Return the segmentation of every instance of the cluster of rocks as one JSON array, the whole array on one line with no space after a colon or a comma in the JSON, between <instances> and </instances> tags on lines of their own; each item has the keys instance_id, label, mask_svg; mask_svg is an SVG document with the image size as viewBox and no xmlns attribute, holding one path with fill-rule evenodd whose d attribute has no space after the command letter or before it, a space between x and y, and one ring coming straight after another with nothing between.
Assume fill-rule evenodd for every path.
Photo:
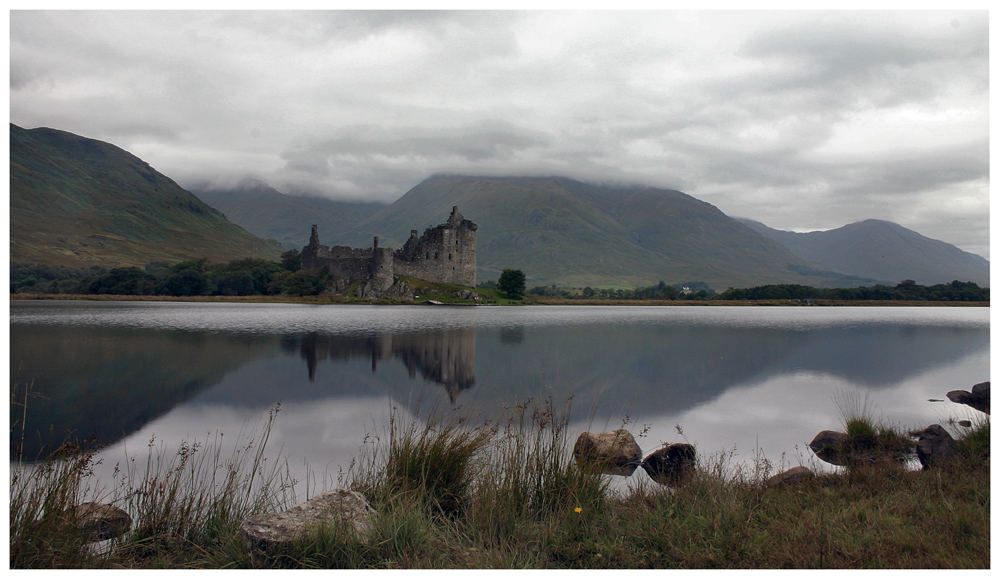
<instances>
[{"instance_id":1,"label":"cluster of rocks","mask_svg":"<svg viewBox=\"0 0 1000 579\"><path fill-rule=\"evenodd\" d=\"M629 476L640 466L658 483L675 486L684 482L695 469L695 448L687 443L666 444L643 459L641 449L627 430L620 429L612 432L597 434L585 432L579 436L572 452L578 464L585 465L599 473ZM856 444L847 433L828 430L820 431L809 444L810 449L823 461L834 465L848 467L863 464L903 464L915 454L924 469L940 465L958 453L958 443L941 425L933 424L924 429L908 433L916 440L884 447ZM988 414L990 406L990 382L983 382L972 387L971 391L957 390L948 392L947 396L951 401L964 404ZM766 488L803 482L815 478L816 474L807 467L797 466L770 477L765 483ZM960 421L959 425L970 426L970 421Z\"/></svg>"},{"instance_id":2,"label":"cluster of rocks","mask_svg":"<svg viewBox=\"0 0 1000 579\"><path fill-rule=\"evenodd\" d=\"M909 434L917 439L904 453L897 449L858 449L852 445L848 433L825 430L817 434L808 446L820 460L834 465L848 467L863 464L903 462L915 452L923 468L928 469L945 461L958 453L958 443L941 425L933 424L922 430L912 431Z\"/></svg>"},{"instance_id":3,"label":"cluster of rocks","mask_svg":"<svg viewBox=\"0 0 1000 579\"><path fill-rule=\"evenodd\" d=\"M982 382L972 386L971 391L959 390L954 390L947 393L947 398L953 402L967 405L986 414L990 414L990 382Z\"/></svg>"},{"instance_id":4,"label":"cluster of rocks","mask_svg":"<svg viewBox=\"0 0 1000 579\"><path fill-rule=\"evenodd\" d=\"M696 456L694 447L686 443L677 443L667 444L649 454L643 460L641 450L628 430L620 429L612 432L597 434L585 432L579 436L573 450L574 457L578 464L593 469L596 473L629 476L640 466L657 483L675 487L685 482L695 472ZM764 483L768 487L794 484L815 478L815 474L806 467L798 466L773 476Z\"/></svg>"},{"instance_id":5,"label":"cluster of rocks","mask_svg":"<svg viewBox=\"0 0 1000 579\"><path fill-rule=\"evenodd\" d=\"M933 424L923 429L908 432L916 440L905 449L863 448L853 442L847 433L827 430L821 431L808 445L817 457L825 462L839 466L851 466L861 463L904 461L915 452L924 470L943 464L959 452L958 442L940 424ZM955 390L947 393L948 399L954 402L968 405L989 415L990 401L990 381L973 385L971 391ZM963 420L958 423L966 427L971 426L971 421Z\"/></svg>"},{"instance_id":6,"label":"cluster of rocks","mask_svg":"<svg viewBox=\"0 0 1000 579\"><path fill-rule=\"evenodd\" d=\"M629 476L640 466L654 481L664 485L675 486L683 483L695 471L696 455L693 445L685 443L666 444L643 459L641 450L631 433L621 428L612 432L596 434L585 432L578 437L573 449L573 457L579 465L593 469L595 473Z\"/></svg>"}]
</instances>

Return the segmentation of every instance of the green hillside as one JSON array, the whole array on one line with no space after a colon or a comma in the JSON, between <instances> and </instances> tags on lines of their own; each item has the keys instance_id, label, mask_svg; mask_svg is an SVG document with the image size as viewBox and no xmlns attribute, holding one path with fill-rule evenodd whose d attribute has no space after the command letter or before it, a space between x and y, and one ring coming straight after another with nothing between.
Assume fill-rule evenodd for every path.
<instances>
[{"instance_id":1,"label":"green hillside","mask_svg":"<svg viewBox=\"0 0 1000 579\"><path fill-rule=\"evenodd\" d=\"M593 185L564 178L513 178L442 175L431 177L344 235L319 230L322 243L367 246L377 234L383 246L398 247L407 239L410 229L422 229L442 222L456 204L464 216L479 224L477 260L480 280L496 279L504 268L522 269L528 276L528 285L597 286L631 286L701 280L718 289L774 283L799 283L818 286L855 285L861 281L821 271L713 207L681 192L645 187Z\"/></svg>"},{"instance_id":2,"label":"green hillside","mask_svg":"<svg viewBox=\"0 0 1000 579\"><path fill-rule=\"evenodd\" d=\"M111 144L48 128L24 129L10 124L10 160L11 262L59 265L75 268L96 265L108 267L128 265L141 266L151 262L173 262L204 257L213 262L222 262L247 257L278 259L282 248L276 241L259 239L238 226L135 156Z\"/></svg>"}]
</instances>

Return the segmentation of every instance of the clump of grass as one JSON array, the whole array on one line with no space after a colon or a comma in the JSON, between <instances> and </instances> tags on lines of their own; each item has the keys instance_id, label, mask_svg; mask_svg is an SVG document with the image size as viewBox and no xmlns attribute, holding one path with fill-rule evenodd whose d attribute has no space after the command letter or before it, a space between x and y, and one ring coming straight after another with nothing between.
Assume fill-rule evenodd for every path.
<instances>
[{"instance_id":1,"label":"clump of grass","mask_svg":"<svg viewBox=\"0 0 1000 579\"><path fill-rule=\"evenodd\" d=\"M861 399L855 394L847 393L836 397L837 404L844 418L847 441L842 451L849 464L850 470L865 467L891 467L901 466L915 457L915 442L903 430L877 421L873 418L867 393Z\"/></svg>"},{"instance_id":2,"label":"clump of grass","mask_svg":"<svg viewBox=\"0 0 1000 579\"><path fill-rule=\"evenodd\" d=\"M470 517L484 541L495 544L511 536L519 525L541 520L554 514L592 516L602 510L607 496L608 479L573 461L569 451L568 430L569 402L564 410L556 408L550 398L538 404L526 403L517 405L511 416L496 433L485 459L489 466L476 488L477 500Z\"/></svg>"},{"instance_id":3,"label":"clump of grass","mask_svg":"<svg viewBox=\"0 0 1000 579\"><path fill-rule=\"evenodd\" d=\"M150 441L145 467L140 471L132 460L115 477L118 483L117 496L125 509L136 514L133 531L126 544L119 548L120 553L131 552L136 557L142 557L194 541L213 543L233 540L242 520L254 513L285 506L286 491L292 491L296 482L285 475L279 462L271 462L265 453L272 426L279 410L277 406L268 413L267 421L256 438L241 437L230 455L224 455L221 439L208 447L195 443L183 442L172 456L153 448L154 442Z\"/></svg>"},{"instance_id":4,"label":"clump of grass","mask_svg":"<svg viewBox=\"0 0 1000 579\"><path fill-rule=\"evenodd\" d=\"M960 456L963 461L971 463L988 463L990 456L990 422L988 417L984 418L979 418L971 422L971 426L962 431L957 438Z\"/></svg>"},{"instance_id":5,"label":"clump of grass","mask_svg":"<svg viewBox=\"0 0 1000 579\"><path fill-rule=\"evenodd\" d=\"M10 486L10 568L78 568L92 564L92 558L85 548L86 540L79 533L73 532L74 521L67 515L73 506L85 501L93 491L85 485L93 473L94 455L72 446L63 446L45 461L26 469L12 466Z\"/></svg>"},{"instance_id":6,"label":"clump of grass","mask_svg":"<svg viewBox=\"0 0 1000 579\"><path fill-rule=\"evenodd\" d=\"M394 411L389 422L388 449L375 444L361 466L354 474L351 485L375 503L388 503L402 495L422 504L434 513L456 515L462 510L478 466L473 459L487 443L492 434L488 427L467 428L463 420L448 422L441 419L433 419L421 427L415 422L402 424Z\"/></svg>"},{"instance_id":7,"label":"clump of grass","mask_svg":"<svg viewBox=\"0 0 1000 579\"><path fill-rule=\"evenodd\" d=\"M295 483L282 471L276 460L272 465L263 453L278 409L272 409L260 435L238 443L231 455L224 455L221 437L211 445L183 443L172 457L151 441L144 465L131 458L115 468L111 488L97 488L93 480L94 454L65 449L41 463L11 473L11 567L30 568L137 565L171 566L177 557L191 558L190 545L198 545L209 566L217 557L240 556L239 524L247 517L263 510L284 506ZM114 549L100 554L75 532L65 514L71 506L89 501L110 503L127 511L133 519L132 531L112 541Z\"/></svg>"},{"instance_id":8,"label":"clump of grass","mask_svg":"<svg viewBox=\"0 0 1000 579\"><path fill-rule=\"evenodd\" d=\"M379 513L380 521L386 516L400 520L397 530L411 528L412 519L399 514L409 508L415 508L432 516L445 515L454 522L447 532L475 537L474 541L496 548L506 544L523 531L537 532L551 524L551 517L584 514L591 517L602 511L607 495L608 480L575 464L569 452L567 436L569 408L559 409L548 399L537 403L529 401L515 406L510 417L501 424L487 422L473 426L464 418L449 422L436 418L419 427L414 423L400 425L395 415L390 420L388 439L369 437L361 459L345 475L347 485L368 497ZM401 538L400 532L384 540L399 549Z\"/></svg>"}]
</instances>

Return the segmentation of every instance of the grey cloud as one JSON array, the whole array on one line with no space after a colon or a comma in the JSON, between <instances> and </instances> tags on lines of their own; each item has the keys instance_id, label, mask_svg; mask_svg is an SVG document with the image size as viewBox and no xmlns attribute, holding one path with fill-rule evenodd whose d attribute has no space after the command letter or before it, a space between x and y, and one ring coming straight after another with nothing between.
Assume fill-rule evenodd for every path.
<instances>
[{"instance_id":1,"label":"grey cloud","mask_svg":"<svg viewBox=\"0 0 1000 579\"><path fill-rule=\"evenodd\" d=\"M469 126L431 128L427 127L387 127L379 125L349 126L337 130L339 137L303 142L282 154L287 170L297 175L301 187L310 180L338 178L357 184L381 171L409 177L411 187L422 171L435 171L444 162L461 165L473 165L487 161L494 164L515 159L521 152L549 144L550 140L544 133L519 127L502 121L485 121ZM398 163L407 163L409 168L397 168ZM385 179L395 184L396 179Z\"/></svg>"},{"instance_id":2,"label":"grey cloud","mask_svg":"<svg viewBox=\"0 0 1000 579\"><path fill-rule=\"evenodd\" d=\"M318 149L333 152L348 152L354 154L383 155L393 157L420 157L455 156L461 159L475 161L486 158L509 157L518 150L545 145L551 141L541 132L520 128L502 121L486 121L470 126L446 127L389 127L379 126L349 127L344 132L351 135L315 144Z\"/></svg>"},{"instance_id":3,"label":"grey cloud","mask_svg":"<svg viewBox=\"0 0 1000 579\"><path fill-rule=\"evenodd\" d=\"M946 191L951 187L988 178L989 159L983 154L986 148L984 143L970 143L962 145L938 149L932 152L921 152L894 160L877 159L839 164L826 172L838 176L838 189L842 194L857 197L868 195L908 196L916 193Z\"/></svg>"},{"instance_id":4,"label":"grey cloud","mask_svg":"<svg viewBox=\"0 0 1000 579\"><path fill-rule=\"evenodd\" d=\"M137 154L179 182L226 182L253 175L284 191L391 201L432 173L545 174L677 188L734 213L786 228L841 225L864 215L935 228L929 210L951 191L962 190L965 206L940 233L947 242L981 230L972 216L988 206L988 17L977 12L764 12L324 11L163 11L11 12L10 120L25 126L50 126L112 142ZM863 118L884 119L900 111L912 113L914 130L899 125L901 147L869 144ZM962 124L945 124L941 111L953 111Z\"/></svg>"},{"instance_id":5,"label":"grey cloud","mask_svg":"<svg viewBox=\"0 0 1000 579\"><path fill-rule=\"evenodd\" d=\"M808 21L776 28L766 28L753 34L743 46L743 52L752 58L767 57L799 62L826 75L856 75L893 66L907 68L933 61L988 57L985 23L980 14L961 14L933 12L889 13L833 12L816 14ZM910 23L921 29L921 33L913 35L912 28L899 27L900 21ZM959 16L967 22L964 27L951 25Z\"/></svg>"}]
</instances>

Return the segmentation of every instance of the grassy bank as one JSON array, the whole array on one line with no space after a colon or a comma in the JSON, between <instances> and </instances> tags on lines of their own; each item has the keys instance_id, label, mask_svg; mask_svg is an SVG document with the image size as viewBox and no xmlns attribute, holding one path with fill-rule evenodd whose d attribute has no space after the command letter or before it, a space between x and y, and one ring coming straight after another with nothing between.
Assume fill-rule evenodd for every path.
<instances>
[{"instance_id":1,"label":"grassy bank","mask_svg":"<svg viewBox=\"0 0 1000 579\"><path fill-rule=\"evenodd\" d=\"M363 493L376 509L373 535L363 538L338 528L318 528L295 544L264 556L250 557L239 535L239 522L249 514L285 508L296 501L280 468L261 459L268 431L224 457L210 447L184 446L174 457L156 456L123 471L118 486L104 491L90 488L89 455L65 456L27 476L15 474L11 482L11 567L18 568L482 568L985 568L989 566L989 423L977 424L963 440L961 456L936 470L906 471L895 466L858 466L792 486L768 488L762 483L775 469L764 457L741 467L724 455L700 455L696 473L676 490L662 487L637 472L628 491L611 489L608 478L576 465L568 450L566 410L545 403L518 406L504 423L475 424L461 420L403 425L395 418L384 433L364 439L358 458L340 482ZM111 502L133 513L134 529L102 552L89 548L69 531L62 511L84 500Z\"/></svg>"}]
</instances>

